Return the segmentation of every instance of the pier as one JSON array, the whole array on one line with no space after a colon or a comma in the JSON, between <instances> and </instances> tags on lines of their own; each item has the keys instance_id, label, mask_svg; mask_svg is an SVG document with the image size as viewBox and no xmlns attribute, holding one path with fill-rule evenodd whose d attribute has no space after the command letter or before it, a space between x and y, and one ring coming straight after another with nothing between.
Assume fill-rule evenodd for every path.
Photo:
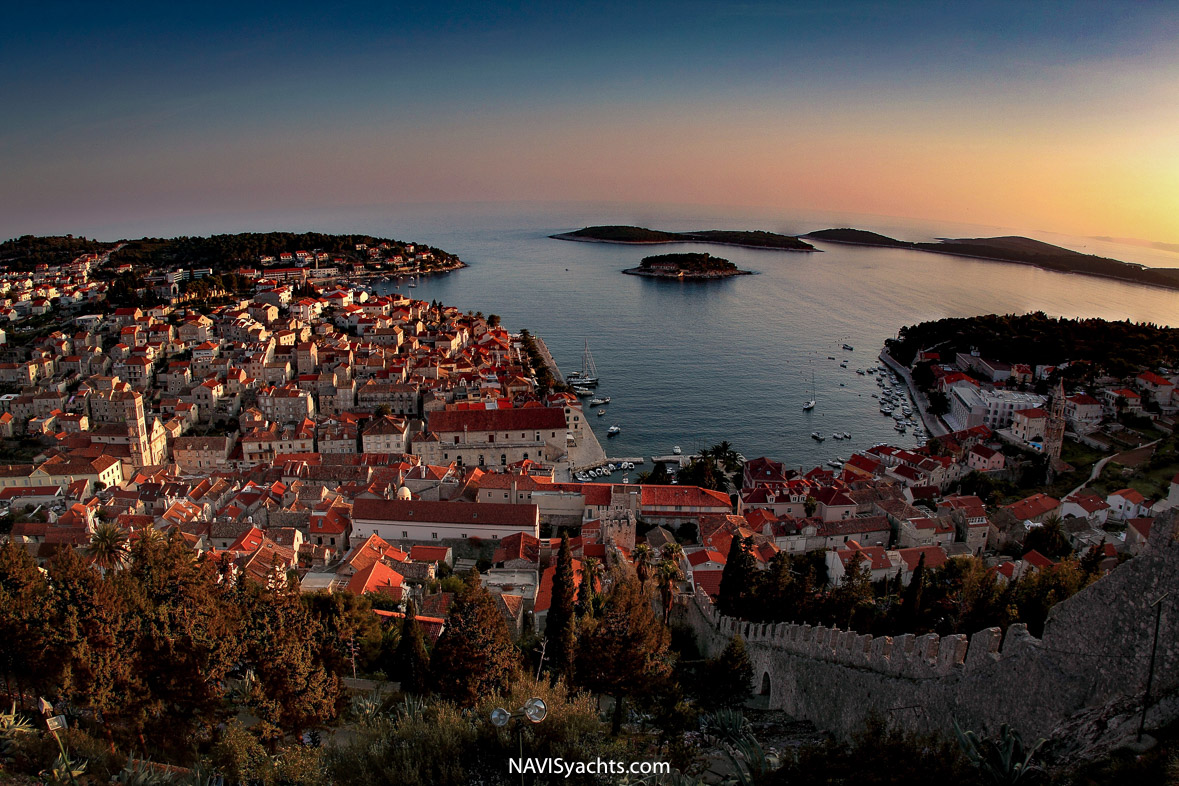
<instances>
[{"instance_id":1,"label":"pier","mask_svg":"<svg viewBox=\"0 0 1179 786\"><path fill-rule=\"evenodd\" d=\"M534 333L532 338L546 365L556 381L564 381L564 377L543 340L540 336Z\"/></svg>"},{"instance_id":2,"label":"pier","mask_svg":"<svg viewBox=\"0 0 1179 786\"><path fill-rule=\"evenodd\" d=\"M690 462L692 457L687 455L679 454L672 454L668 455L656 455L651 457L653 463L675 463L681 468L686 467Z\"/></svg>"}]
</instances>

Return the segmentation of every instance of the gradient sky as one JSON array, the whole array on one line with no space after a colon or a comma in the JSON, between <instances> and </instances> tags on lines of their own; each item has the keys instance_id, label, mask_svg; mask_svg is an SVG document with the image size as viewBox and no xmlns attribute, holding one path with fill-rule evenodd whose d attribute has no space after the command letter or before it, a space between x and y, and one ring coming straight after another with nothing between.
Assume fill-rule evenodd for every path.
<instances>
[{"instance_id":1,"label":"gradient sky","mask_svg":"<svg viewBox=\"0 0 1179 786\"><path fill-rule=\"evenodd\" d=\"M770 206L784 210L835 210L1179 242L1179 7L1174 3L987 2L629 3L396 4L47 3L8 4L0 49L0 237L122 225L129 216L175 225L185 217L427 202L570 201Z\"/></svg>"}]
</instances>

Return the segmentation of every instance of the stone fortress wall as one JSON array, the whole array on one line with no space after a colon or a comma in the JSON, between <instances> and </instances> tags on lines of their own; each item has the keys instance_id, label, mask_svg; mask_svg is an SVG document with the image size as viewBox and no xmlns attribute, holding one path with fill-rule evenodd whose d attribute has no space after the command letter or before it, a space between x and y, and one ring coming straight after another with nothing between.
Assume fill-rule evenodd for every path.
<instances>
[{"instance_id":1,"label":"stone fortress wall","mask_svg":"<svg viewBox=\"0 0 1179 786\"><path fill-rule=\"evenodd\" d=\"M792 624L755 624L719 615L705 593L681 599L676 618L693 629L702 652L714 658L736 633L744 637L754 669L754 690L768 693L768 706L845 737L862 728L871 715L878 715L891 725L909 730L948 732L953 717L964 727L994 733L1007 722L1027 737L1046 736L1073 715L1115 702L1140 706L1146 683L1155 623L1154 601L1169 591L1171 595L1163 601L1152 697L1179 692L1179 526L1170 514L1156 520L1146 550L1079 593L1052 608L1042 638L1033 637L1022 624L1010 626L1005 636L999 628L986 629L971 635L873 637L835 629ZM1168 720L1175 702L1154 706L1148 718L1148 726Z\"/></svg>"}]
</instances>

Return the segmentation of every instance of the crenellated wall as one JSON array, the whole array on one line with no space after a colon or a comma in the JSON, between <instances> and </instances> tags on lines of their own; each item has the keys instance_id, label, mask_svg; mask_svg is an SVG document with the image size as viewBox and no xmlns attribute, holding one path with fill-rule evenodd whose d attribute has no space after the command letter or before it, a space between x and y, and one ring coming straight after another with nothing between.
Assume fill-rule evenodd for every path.
<instances>
[{"instance_id":1,"label":"crenellated wall","mask_svg":"<svg viewBox=\"0 0 1179 786\"><path fill-rule=\"evenodd\" d=\"M810 721L841 736L862 728L869 715L877 714L896 726L919 731L947 731L954 716L966 726L991 732L1006 722L1028 735L1046 736L1071 715L1129 695L1139 700L1144 690L1156 615L1150 604L1167 592L1175 593L1163 602L1153 696L1161 696L1179 687L1179 551L1173 517L1157 519L1145 552L1051 610L1042 639L1031 636L1024 625L1011 625L1005 635L996 627L971 635L873 637L830 628L790 624L754 624L719 615L706 593L684 599L676 613L693 629L703 652L715 657L736 633L745 638L754 670L755 692L769 679L769 706Z\"/></svg>"}]
</instances>

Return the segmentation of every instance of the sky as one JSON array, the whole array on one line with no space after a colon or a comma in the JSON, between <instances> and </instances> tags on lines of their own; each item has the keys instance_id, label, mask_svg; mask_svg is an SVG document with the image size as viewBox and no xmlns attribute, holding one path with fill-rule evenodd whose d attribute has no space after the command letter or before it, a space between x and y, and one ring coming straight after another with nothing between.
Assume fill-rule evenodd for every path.
<instances>
[{"instance_id":1,"label":"sky","mask_svg":"<svg viewBox=\"0 0 1179 786\"><path fill-rule=\"evenodd\" d=\"M1172 2L792 2L396 3L300 3L11 3L0 45L0 234L97 233L135 218L144 225L208 224L209 216L447 202L691 204L853 212L1179 243L1179 6Z\"/></svg>"}]
</instances>

